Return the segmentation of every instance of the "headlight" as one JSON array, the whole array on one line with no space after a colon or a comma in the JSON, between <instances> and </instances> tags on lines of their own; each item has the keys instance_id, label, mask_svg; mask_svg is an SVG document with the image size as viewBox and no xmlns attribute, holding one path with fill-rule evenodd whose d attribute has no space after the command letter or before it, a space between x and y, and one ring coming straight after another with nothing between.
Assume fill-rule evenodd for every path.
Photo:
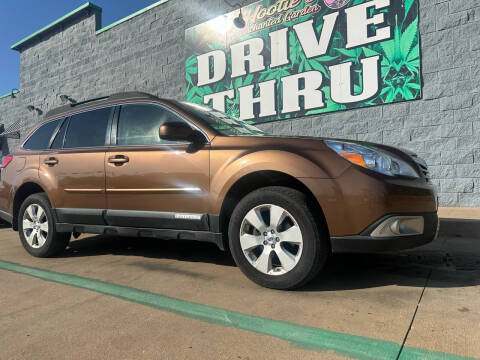
<instances>
[{"instance_id":1,"label":"headlight","mask_svg":"<svg viewBox=\"0 0 480 360\"><path fill-rule=\"evenodd\" d=\"M415 169L403 160L390 153L372 146L360 145L353 143L325 140L324 143L341 156L352 163L388 176L405 176L415 178L419 178L419 175Z\"/></svg>"}]
</instances>

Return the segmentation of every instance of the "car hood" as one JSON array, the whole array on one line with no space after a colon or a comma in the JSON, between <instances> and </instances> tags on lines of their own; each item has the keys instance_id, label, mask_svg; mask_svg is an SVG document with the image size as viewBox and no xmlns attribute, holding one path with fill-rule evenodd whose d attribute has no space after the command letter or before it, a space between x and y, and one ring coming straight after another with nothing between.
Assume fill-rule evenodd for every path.
<instances>
[{"instance_id":1,"label":"car hood","mask_svg":"<svg viewBox=\"0 0 480 360\"><path fill-rule=\"evenodd\" d=\"M307 148L311 148L317 150L325 150L330 149L325 145L324 140L345 142L372 147L372 146L380 149L388 151L401 156L417 157L416 153L407 149L371 142L340 138L339 138L304 136L270 135L263 136L221 136L216 138L230 139L229 140L236 143L238 142L247 145L254 144L275 145L288 145L304 149Z\"/></svg>"},{"instance_id":2,"label":"car hood","mask_svg":"<svg viewBox=\"0 0 480 360\"><path fill-rule=\"evenodd\" d=\"M284 150L288 151L299 152L333 151L325 144L324 140L346 142L370 147L374 147L391 153L397 156L411 164L417 167L422 160L418 158L417 154L409 150L383 144L348 139L336 138L319 137L301 136L267 135L265 136L216 136L214 143L224 145L229 144L230 146L247 148L259 150L266 149Z\"/></svg>"}]
</instances>

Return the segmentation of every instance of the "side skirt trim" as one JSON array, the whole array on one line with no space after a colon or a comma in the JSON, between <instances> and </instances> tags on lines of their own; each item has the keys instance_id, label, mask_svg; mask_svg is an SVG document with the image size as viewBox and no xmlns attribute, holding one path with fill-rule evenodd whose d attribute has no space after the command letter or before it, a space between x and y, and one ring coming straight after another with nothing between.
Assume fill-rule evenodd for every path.
<instances>
[{"instance_id":1,"label":"side skirt trim","mask_svg":"<svg viewBox=\"0 0 480 360\"><path fill-rule=\"evenodd\" d=\"M110 226L117 227L139 228L168 229L188 230L197 231L207 231L220 232L211 228L209 222L210 218L208 214L173 212L151 211L127 210L105 209L67 208L55 208L54 212L56 216L57 222L61 223Z\"/></svg>"},{"instance_id":2,"label":"side skirt trim","mask_svg":"<svg viewBox=\"0 0 480 360\"><path fill-rule=\"evenodd\" d=\"M217 245L220 250L225 250L222 239L222 234L206 231L195 231L187 230L165 229L141 228L110 226L74 224L62 223L56 223L56 230L60 232L69 232L86 233L123 236L132 237L148 237L166 240L189 240L207 242L212 243Z\"/></svg>"},{"instance_id":3,"label":"side skirt trim","mask_svg":"<svg viewBox=\"0 0 480 360\"><path fill-rule=\"evenodd\" d=\"M141 228L149 228L176 229L200 231L209 231L208 216L204 214L172 212L152 211L122 210L106 209L104 216L106 224L113 226Z\"/></svg>"},{"instance_id":4,"label":"side skirt trim","mask_svg":"<svg viewBox=\"0 0 480 360\"><path fill-rule=\"evenodd\" d=\"M10 214L4 211L0 210L0 218L2 219L10 224L12 224L13 218L14 217Z\"/></svg>"},{"instance_id":5,"label":"side skirt trim","mask_svg":"<svg viewBox=\"0 0 480 360\"><path fill-rule=\"evenodd\" d=\"M55 213L57 221L63 223L81 223L86 224L101 225L105 224L103 217L103 210L99 209L70 208L57 208L53 209L54 214Z\"/></svg>"}]
</instances>

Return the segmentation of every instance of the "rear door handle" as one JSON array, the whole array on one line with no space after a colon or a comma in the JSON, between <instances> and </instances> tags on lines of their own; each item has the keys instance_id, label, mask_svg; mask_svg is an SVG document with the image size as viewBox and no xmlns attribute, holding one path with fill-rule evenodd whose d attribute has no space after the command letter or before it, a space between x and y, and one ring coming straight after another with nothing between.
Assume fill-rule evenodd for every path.
<instances>
[{"instance_id":1,"label":"rear door handle","mask_svg":"<svg viewBox=\"0 0 480 360\"><path fill-rule=\"evenodd\" d=\"M108 160L108 162L117 165L115 166L119 166L129 162L129 158L127 156L121 155L117 155L110 157Z\"/></svg>"},{"instance_id":2,"label":"rear door handle","mask_svg":"<svg viewBox=\"0 0 480 360\"><path fill-rule=\"evenodd\" d=\"M53 166L57 164L58 164L58 160L56 158L52 157L44 160L44 164L48 165L49 166Z\"/></svg>"}]
</instances>

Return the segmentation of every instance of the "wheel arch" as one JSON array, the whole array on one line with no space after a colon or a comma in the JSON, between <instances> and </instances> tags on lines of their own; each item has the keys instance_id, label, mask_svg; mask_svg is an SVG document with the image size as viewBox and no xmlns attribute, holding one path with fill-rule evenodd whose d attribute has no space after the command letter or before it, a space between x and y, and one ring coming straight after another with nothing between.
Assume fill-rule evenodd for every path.
<instances>
[{"instance_id":1,"label":"wheel arch","mask_svg":"<svg viewBox=\"0 0 480 360\"><path fill-rule=\"evenodd\" d=\"M25 199L31 195L38 193L45 193L45 191L38 183L34 182L27 182L23 184L16 190L13 202L12 226L15 231L18 231L18 221L19 211L21 206Z\"/></svg>"},{"instance_id":2,"label":"wheel arch","mask_svg":"<svg viewBox=\"0 0 480 360\"><path fill-rule=\"evenodd\" d=\"M305 184L298 179L284 172L267 170L253 172L245 175L238 179L228 190L223 200L219 216L219 229L223 236L224 249L228 249L228 226L231 215L237 203L247 194L258 189L271 186L283 186L295 189L306 195L309 207L319 225L323 227L328 233L328 227L324 213L321 206L312 192Z\"/></svg>"}]
</instances>

